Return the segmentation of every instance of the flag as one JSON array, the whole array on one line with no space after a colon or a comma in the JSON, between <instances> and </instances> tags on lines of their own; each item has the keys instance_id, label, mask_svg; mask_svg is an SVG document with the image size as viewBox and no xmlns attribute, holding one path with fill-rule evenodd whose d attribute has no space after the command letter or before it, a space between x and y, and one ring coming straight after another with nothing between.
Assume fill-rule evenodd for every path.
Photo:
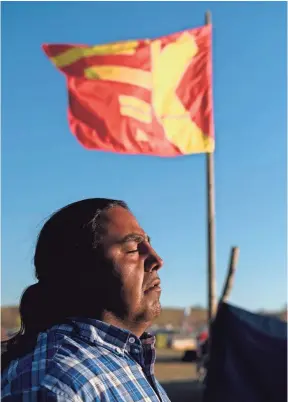
<instances>
[{"instance_id":1,"label":"flag","mask_svg":"<svg viewBox=\"0 0 288 402\"><path fill-rule=\"evenodd\" d=\"M43 50L52 62L66 76L69 102L68 115L70 130L85 148L119 153L156 155L168 157L214 151L213 115L212 110L212 75L211 24L199 28L188 30L151 40L135 40L94 46L61 44L43 44Z\"/></svg>"}]
</instances>

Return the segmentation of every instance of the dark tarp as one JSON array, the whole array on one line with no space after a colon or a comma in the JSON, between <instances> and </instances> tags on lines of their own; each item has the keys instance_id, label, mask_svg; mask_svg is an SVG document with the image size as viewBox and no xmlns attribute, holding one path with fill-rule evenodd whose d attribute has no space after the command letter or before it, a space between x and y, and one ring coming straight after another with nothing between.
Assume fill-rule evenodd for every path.
<instances>
[{"instance_id":1,"label":"dark tarp","mask_svg":"<svg viewBox=\"0 0 288 402\"><path fill-rule=\"evenodd\" d=\"M287 324L276 318L248 312L242 309L223 303L219 308L216 318L212 326L212 336L210 361L208 367L207 386L204 397L204 402L287 402Z\"/></svg>"}]
</instances>

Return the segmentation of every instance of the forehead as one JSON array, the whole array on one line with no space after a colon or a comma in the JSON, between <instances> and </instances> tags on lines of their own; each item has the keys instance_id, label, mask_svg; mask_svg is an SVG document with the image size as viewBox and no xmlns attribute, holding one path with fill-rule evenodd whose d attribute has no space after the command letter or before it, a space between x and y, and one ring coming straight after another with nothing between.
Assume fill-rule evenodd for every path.
<instances>
[{"instance_id":1,"label":"forehead","mask_svg":"<svg viewBox=\"0 0 288 402\"><path fill-rule=\"evenodd\" d=\"M134 233L145 234L143 230L140 226L137 220L131 212L119 206L115 206L104 213L104 222L106 235L116 237L121 237L125 236L130 233Z\"/></svg>"}]
</instances>

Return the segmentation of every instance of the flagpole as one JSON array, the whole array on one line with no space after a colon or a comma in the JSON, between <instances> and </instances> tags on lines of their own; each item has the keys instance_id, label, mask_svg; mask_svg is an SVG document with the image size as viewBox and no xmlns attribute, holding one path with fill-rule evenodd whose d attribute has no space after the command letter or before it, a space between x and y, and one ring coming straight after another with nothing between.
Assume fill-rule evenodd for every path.
<instances>
[{"instance_id":1,"label":"flagpole","mask_svg":"<svg viewBox=\"0 0 288 402\"><path fill-rule=\"evenodd\" d=\"M206 172L207 194L207 217L208 257L207 261L208 269L208 323L209 333L213 318L216 312L217 303L216 296L216 269L215 246L215 194L214 171L214 153L206 153ZM205 16L205 24L211 24L211 13L206 11Z\"/></svg>"}]
</instances>

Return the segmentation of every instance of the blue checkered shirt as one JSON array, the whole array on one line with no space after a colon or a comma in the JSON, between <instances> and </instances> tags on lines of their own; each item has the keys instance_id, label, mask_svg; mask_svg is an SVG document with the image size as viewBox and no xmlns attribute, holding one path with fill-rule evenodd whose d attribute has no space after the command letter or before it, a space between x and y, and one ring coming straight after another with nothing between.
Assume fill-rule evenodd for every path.
<instances>
[{"instance_id":1,"label":"blue checkered shirt","mask_svg":"<svg viewBox=\"0 0 288 402\"><path fill-rule=\"evenodd\" d=\"M137 401L154 402L169 402L169 398L154 376L155 350L155 338L147 333L140 339L128 331L117 328L96 320L71 319L67 324L55 326L39 335L33 351L17 360L12 361L2 374L2 401L7 402L69 401L78 402L123 402L133 402Z\"/></svg>"}]
</instances>

